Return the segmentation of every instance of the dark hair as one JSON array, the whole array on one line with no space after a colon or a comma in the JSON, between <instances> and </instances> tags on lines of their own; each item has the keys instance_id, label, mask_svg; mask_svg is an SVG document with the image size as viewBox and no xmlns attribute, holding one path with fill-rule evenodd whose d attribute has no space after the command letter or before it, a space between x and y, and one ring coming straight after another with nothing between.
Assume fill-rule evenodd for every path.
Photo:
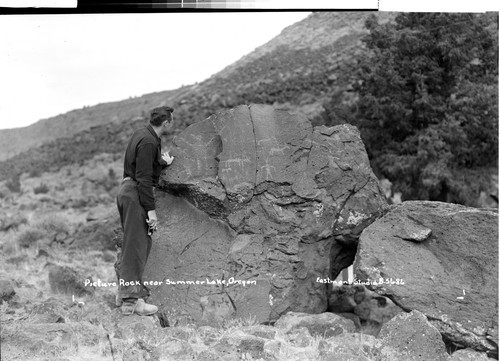
<instances>
[{"instance_id":1,"label":"dark hair","mask_svg":"<svg viewBox=\"0 0 500 361\"><path fill-rule=\"evenodd\" d=\"M150 113L150 124L154 126L161 126L166 119L169 123L170 122L172 118L173 108L166 106L163 106L152 109Z\"/></svg>"}]
</instances>

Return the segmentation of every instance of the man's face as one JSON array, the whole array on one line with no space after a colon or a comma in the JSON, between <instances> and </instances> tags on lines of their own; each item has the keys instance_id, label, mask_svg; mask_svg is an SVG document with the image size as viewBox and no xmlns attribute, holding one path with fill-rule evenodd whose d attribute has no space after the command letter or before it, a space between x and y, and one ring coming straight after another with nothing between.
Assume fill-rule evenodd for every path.
<instances>
[{"instance_id":1,"label":"man's face","mask_svg":"<svg viewBox=\"0 0 500 361\"><path fill-rule=\"evenodd\" d=\"M171 117L170 123L169 121L165 121L162 126L162 132L164 135L168 133L171 129L173 125L173 114Z\"/></svg>"}]
</instances>

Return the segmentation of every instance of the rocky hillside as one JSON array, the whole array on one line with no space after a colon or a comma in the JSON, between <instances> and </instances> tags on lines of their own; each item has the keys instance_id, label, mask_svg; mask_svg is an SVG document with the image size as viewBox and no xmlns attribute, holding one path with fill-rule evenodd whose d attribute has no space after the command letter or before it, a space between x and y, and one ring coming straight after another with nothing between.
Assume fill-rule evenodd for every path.
<instances>
[{"instance_id":1,"label":"rocky hillside","mask_svg":"<svg viewBox=\"0 0 500 361\"><path fill-rule=\"evenodd\" d=\"M316 125L322 122L323 103L335 93L346 88L356 55L363 51L359 38L365 33L364 22L370 13L351 13L318 12L283 30L281 34L233 64L201 83L169 91L154 93L118 102L108 103L76 110L41 121L28 127L0 131L0 181L36 168L40 171L45 170L49 164L53 167L59 167L74 161L89 159L103 151L121 151L123 145L119 142L124 137L116 135L140 118L147 115L148 109L161 104L169 104L175 108L178 122L176 131L180 131L190 124L199 121L220 110L242 104L257 103L271 104L277 107L304 112ZM380 22L392 18L393 14L379 14ZM93 144L90 150L87 146L89 142Z\"/></svg>"}]
</instances>

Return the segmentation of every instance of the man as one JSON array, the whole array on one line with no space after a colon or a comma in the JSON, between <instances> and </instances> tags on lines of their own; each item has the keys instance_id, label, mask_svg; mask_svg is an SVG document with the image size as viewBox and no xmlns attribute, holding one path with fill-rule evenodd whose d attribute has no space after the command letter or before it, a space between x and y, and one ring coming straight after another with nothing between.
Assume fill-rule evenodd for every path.
<instances>
[{"instance_id":1,"label":"man","mask_svg":"<svg viewBox=\"0 0 500 361\"><path fill-rule=\"evenodd\" d=\"M117 197L117 205L124 234L121 252L119 278L119 287L117 297L117 306L121 305L123 314L130 315L135 313L141 315L153 315L158 309L155 305L147 304L141 297L145 290L142 285L142 277L152 244L151 235L156 228L157 220L153 187L157 185L161 171L174 160L168 153L161 154L161 136L167 134L173 124L173 108L163 106L155 108L151 111L149 125L134 132L127 146L124 163L124 179L120 187Z\"/></svg>"}]
</instances>

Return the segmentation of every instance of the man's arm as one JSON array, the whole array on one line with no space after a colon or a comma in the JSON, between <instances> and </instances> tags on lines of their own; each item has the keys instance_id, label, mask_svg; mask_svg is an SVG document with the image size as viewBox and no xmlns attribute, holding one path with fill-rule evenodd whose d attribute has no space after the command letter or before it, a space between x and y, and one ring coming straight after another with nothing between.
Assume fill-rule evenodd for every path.
<instances>
[{"instance_id":1,"label":"man's arm","mask_svg":"<svg viewBox=\"0 0 500 361\"><path fill-rule=\"evenodd\" d=\"M140 202L146 212L155 211L155 201L153 191L154 182L153 179L153 167L154 155L156 148L152 143L147 143L142 145L137 148L136 161L136 171L135 178L138 184L138 193Z\"/></svg>"}]
</instances>

